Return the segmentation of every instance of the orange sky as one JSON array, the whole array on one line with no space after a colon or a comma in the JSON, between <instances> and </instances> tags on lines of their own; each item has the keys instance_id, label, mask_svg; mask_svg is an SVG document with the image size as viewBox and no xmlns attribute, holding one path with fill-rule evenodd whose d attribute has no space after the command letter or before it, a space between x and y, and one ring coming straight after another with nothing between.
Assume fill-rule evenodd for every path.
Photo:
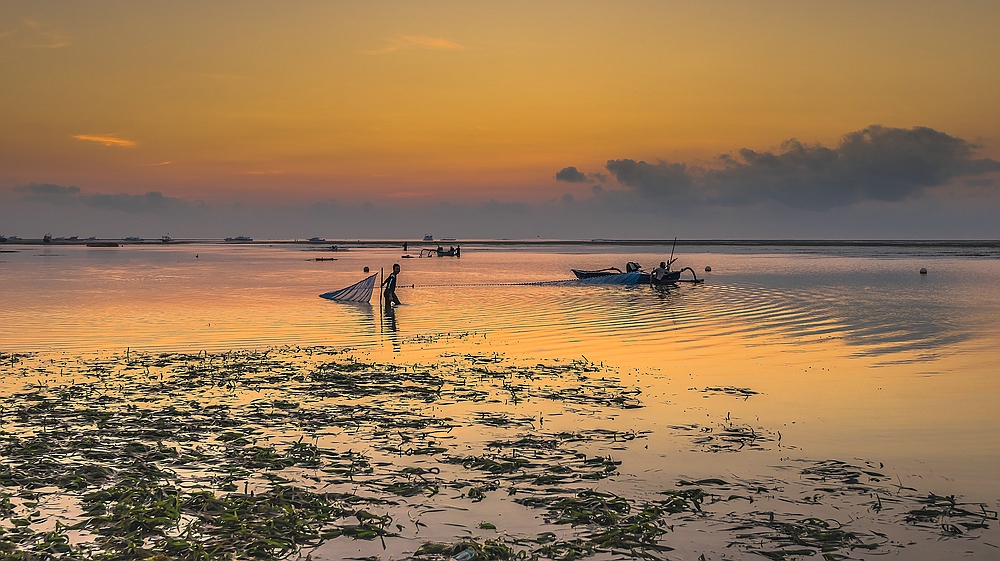
<instances>
[{"instance_id":1,"label":"orange sky","mask_svg":"<svg viewBox=\"0 0 1000 561\"><path fill-rule=\"evenodd\" d=\"M545 200L582 187L555 182L554 173L568 164L597 173L610 157L703 163L738 148L773 149L788 137L835 146L841 135L875 124L897 127L927 126L984 145L982 156L1000 157L1000 4L993 2L708 2L563 2L485 3L343 2L250 3L196 2L82 3L4 2L0 15L0 186L10 187L35 182L77 186L90 191L141 193L152 189L184 198L290 200L343 199Z\"/></svg>"}]
</instances>

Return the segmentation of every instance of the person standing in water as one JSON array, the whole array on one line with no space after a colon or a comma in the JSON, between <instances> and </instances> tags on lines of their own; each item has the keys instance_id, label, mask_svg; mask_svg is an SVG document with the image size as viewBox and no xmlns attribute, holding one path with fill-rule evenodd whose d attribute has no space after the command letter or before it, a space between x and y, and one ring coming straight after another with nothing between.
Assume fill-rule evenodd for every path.
<instances>
[{"instance_id":1,"label":"person standing in water","mask_svg":"<svg viewBox=\"0 0 1000 561\"><path fill-rule=\"evenodd\" d=\"M654 268L651 274L651 279L657 282L662 281L669 271L666 262L660 262L659 267Z\"/></svg>"},{"instance_id":2,"label":"person standing in water","mask_svg":"<svg viewBox=\"0 0 1000 561\"><path fill-rule=\"evenodd\" d=\"M400 265L397 263L392 266L392 273L383 281L381 285L384 289L385 307L390 310L393 305L399 305L401 303L395 293L397 285L397 277L400 271Z\"/></svg>"}]
</instances>

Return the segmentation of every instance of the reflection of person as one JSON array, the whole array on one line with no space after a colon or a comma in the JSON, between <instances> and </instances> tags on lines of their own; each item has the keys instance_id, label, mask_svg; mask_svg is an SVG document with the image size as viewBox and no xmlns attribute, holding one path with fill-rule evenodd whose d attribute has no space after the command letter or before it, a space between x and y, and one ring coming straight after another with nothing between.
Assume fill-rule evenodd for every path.
<instances>
[{"instance_id":1,"label":"reflection of person","mask_svg":"<svg viewBox=\"0 0 1000 561\"><path fill-rule=\"evenodd\" d=\"M393 265L392 272L382 283L381 287L384 287L385 306L388 310L393 305L399 305L400 301L396 295L395 291L397 284L397 277L400 271L400 266L398 263Z\"/></svg>"},{"instance_id":2,"label":"reflection of person","mask_svg":"<svg viewBox=\"0 0 1000 561\"><path fill-rule=\"evenodd\" d=\"M659 266L654 269L651 273L651 278L656 281L662 281L668 272L667 266L665 262L660 262Z\"/></svg>"}]
</instances>

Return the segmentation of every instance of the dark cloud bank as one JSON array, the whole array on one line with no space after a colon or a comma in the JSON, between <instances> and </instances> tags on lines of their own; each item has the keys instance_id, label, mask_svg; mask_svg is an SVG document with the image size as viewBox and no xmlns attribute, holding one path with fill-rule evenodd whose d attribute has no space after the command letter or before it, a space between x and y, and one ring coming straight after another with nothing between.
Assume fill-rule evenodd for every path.
<instances>
[{"instance_id":1,"label":"dark cloud bank","mask_svg":"<svg viewBox=\"0 0 1000 561\"><path fill-rule=\"evenodd\" d=\"M874 126L845 135L837 148L805 144L793 139L785 142L778 152L762 152L746 149L720 156L718 168L690 167L682 163L657 162L651 163L626 159L608 160L606 168L624 189L616 195L655 205L702 205L735 206L775 203L794 208L818 211L873 201L897 202L920 197L927 189L945 185L955 180L1000 170L1000 162L974 158L975 146L966 141L929 128L900 129Z\"/></svg>"},{"instance_id":2,"label":"dark cloud bank","mask_svg":"<svg viewBox=\"0 0 1000 561\"><path fill-rule=\"evenodd\" d=\"M578 195L567 194L542 204L506 203L407 205L389 203L341 204L332 200L299 206L211 205L169 197L154 191L143 195L87 193L74 186L35 184L0 191L0 234L39 237L50 230L54 235L157 236L169 232L176 237L217 237L241 234L264 238L304 238L316 235L340 238L415 238L426 234L472 238L738 238L1000 238L999 162L975 157L976 145L929 128L898 129L875 126L845 135L836 149L787 140L777 152L744 149L720 157L715 167L690 166L680 163L609 159L605 173L587 173L569 165L556 173L557 180L575 185ZM590 184L593 196L579 197L579 187Z\"/></svg>"},{"instance_id":3,"label":"dark cloud bank","mask_svg":"<svg viewBox=\"0 0 1000 561\"><path fill-rule=\"evenodd\" d=\"M12 190L22 201L47 203L52 205L68 207L86 207L96 209L111 210L129 213L159 213L186 209L189 205L183 200L164 196L161 192L151 191L143 195L117 194L83 194L79 188L74 186L61 186L53 184L31 184L24 186L16 187Z\"/></svg>"}]
</instances>

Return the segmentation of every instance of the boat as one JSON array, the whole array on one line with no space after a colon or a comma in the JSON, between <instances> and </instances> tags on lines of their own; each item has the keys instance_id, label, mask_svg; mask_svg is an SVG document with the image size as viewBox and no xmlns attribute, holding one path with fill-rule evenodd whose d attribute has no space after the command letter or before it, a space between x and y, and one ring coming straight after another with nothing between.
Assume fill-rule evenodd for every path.
<instances>
[{"instance_id":1,"label":"boat","mask_svg":"<svg viewBox=\"0 0 1000 561\"><path fill-rule=\"evenodd\" d=\"M238 236L236 237L228 237L224 239L225 242L230 243L246 243L253 242L253 239L247 236Z\"/></svg>"},{"instance_id":2,"label":"boat","mask_svg":"<svg viewBox=\"0 0 1000 561\"><path fill-rule=\"evenodd\" d=\"M432 235L428 234L427 234L423 237L423 241L433 241L434 239Z\"/></svg>"},{"instance_id":3,"label":"boat","mask_svg":"<svg viewBox=\"0 0 1000 561\"><path fill-rule=\"evenodd\" d=\"M0 236L0 243L6 243L8 240L9 239L3 236Z\"/></svg>"},{"instance_id":4,"label":"boat","mask_svg":"<svg viewBox=\"0 0 1000 561\"><path fill-rule=\"evenodd\" d=\"M51 234L48 233L43 236L43 243L44 243L48 244L52 242L52 238Z\"/></svg>"},{"instance_id":5,"label":"boat","mask_svg":"<svg viewBox=\"0 0 1000 561\"><path fill-rule=\"evenodd\" d=\"M327 241L323 238L319 237L312 237L308 239L309 242L314 243L324 243Z\"/></svg>"},{"instance_id":6,"label":"boat","mask_svg":"<svg viewBox=\"0 0 1000 561\"><path fill-rule=\"evenodd\" d=\"M663 285L671 285L681 282L701 283L704 279L698 279L693 269L686 267L676 271L671 271L670 267L677 259L672 258L666 262L666 273L659 279L654 278L651 273L642 270L642 266L635 262L627 262L625 272L615 266L597 270L590 270L570 269L579 280L626 275L634 273L638 273L638 284ZM692 273L692 279L680 280L681 273L686 270Z\"/></svg>"},{"instance_id":7,"label":"boat","mask_svg":"<svg viewBox=\"0 0 1000 561\"><path fill-rule=\"evenodd\" d=\"M591 278L601 276L606 276L616 274L624 274L621 270L616 267L608 267L608 268L597 270L586 270L570 269L578 279Z\"/></svg>"},{"instance_id":8,"label":"boat","mask_svg":"<svg viewBox=\"0 0 1000 561\"><path fill-rule=\"evenodd\" d=\"M639 283L650 283L650 274L642 270L642 266L638 263L629 261L626 265L626 269L624 272L620 269L616 267L609 267L597 270L588 270L570 269L578 279L585 279L606 276L627 274L625 273L639 272Z\"/></svg>"},{"instance_id":9,"label":"boat","mask_svg":"<svg viewBox=\"0 0 1000 561\"><path fill-rule=\"evenodd\" d=\"M124 241L133 242L139 242L143 241L143 239L139 237L134 236L131 236L123 238Z\"/></svg>"},{"instance_id":10,"label":"boat","mask_svg":"<svg viewBox=\"0 0 1000 561\"><path fill-rule=\"evenodd\" d=\"M169 243L173 241L173 239L167 234L168 235L161 236L161 242L164 243Z\"/></svg>"},{"instance_id":11,"label":"boat","mask_svg":"<svg viewBox=\"0 0 1000 561\"><path fill-rule=\"evenodd\" d=\"M436 250L436 255L439 257L456 257L460 256L460 247L457 248L453 246L446 250L439 246Z\"/></svg>"}]
</instances>

